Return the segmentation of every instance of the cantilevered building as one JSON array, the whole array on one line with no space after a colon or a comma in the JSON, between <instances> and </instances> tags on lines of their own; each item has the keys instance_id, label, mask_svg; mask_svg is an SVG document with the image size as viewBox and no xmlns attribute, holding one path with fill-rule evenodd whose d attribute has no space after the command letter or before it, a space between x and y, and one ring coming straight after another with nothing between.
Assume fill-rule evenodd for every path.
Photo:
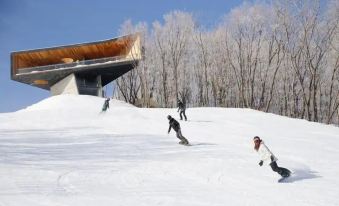
<instances>
[{"instance_id":1,"label":"cantilevered building","mask_svg":"<svg viewBox=\"0 0 339 206\"><path fill-rule=\"evenodd\" d=\"M51 91L51 95L68 94L84 94L89 95L102 96L102 87L134 68L141 58L141 53L140 36L135 34L102 41L41 49L13 52L11 54L11 79L20 82Z\"/></svg>"}]
</instances>

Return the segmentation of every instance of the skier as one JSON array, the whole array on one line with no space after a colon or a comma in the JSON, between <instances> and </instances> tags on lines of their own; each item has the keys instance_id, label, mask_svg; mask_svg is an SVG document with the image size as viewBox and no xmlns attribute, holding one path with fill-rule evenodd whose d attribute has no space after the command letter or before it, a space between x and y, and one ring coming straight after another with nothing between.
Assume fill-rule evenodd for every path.
<instances>
[{"instance_id":1,"label":"skier","mask_svg":"<svg viewBox=\"0 0 339 206\"><path fill-rule=\"evenodd\" d=\"M189 143L187 139L182 135L180 125L178 121L177 121L169 115L168 114L167 118L169 121L169 126L168 133L170 133L172 127L173 129L176 133L177 138L181 140L178 144L189 145Z\"/></svg>"},{"instance_id":2,"label":"skier","mask_svg":"<svg viewBox=\"0 0 339 206\"><path fill-rule=\"evenodd\" d=\"M109 104L110 98L106 98L102 109L102 112L104 112L109 108Z\"/></svg>"},{"instance_id":3,"label":"skier","mask_svg":"<svg viewBox=\"0 0 339 206\"><path fill-rule=\"evenodd\" d=\"M187 118L185 113L186 107L186 105L182 102L179 100L178 101L178 111L177 111L178 113L180 111L179 115L180 113L180 120L183 120L182 115L182 113L185 118L185 121L187 121Z\"/></svg>"},{"instance_id":4,"label":"skier","mask_svg":"<svg viewBox=\"0 0 339 206\"><path fill-rule=\"evenodd\" d=\"M271 163L269 163L273 171L276 172L282 176L282 178L286 178L289 177L291 172L288 169L280 167L277 164L277 160L278 160L268 148L261 139L257 136L256 135L253 139L254 143L254 148L259 154L261 158L259 165L262 166L264 162L265 160L265 162L269 161Z\"/></svg>"}]
</instances>

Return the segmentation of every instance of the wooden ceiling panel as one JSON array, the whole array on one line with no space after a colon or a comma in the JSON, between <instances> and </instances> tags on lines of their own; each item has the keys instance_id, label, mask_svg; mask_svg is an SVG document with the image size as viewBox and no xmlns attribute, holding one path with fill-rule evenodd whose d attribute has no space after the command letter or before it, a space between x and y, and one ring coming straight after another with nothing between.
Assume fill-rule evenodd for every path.
<instances>
[{"instance_id":1,"label":"wooden ceiling panel","mask_svg":"<svg viewBox=\"0 0 339 206\"><path fill-rule=\"evenodd\" d=\"M119 38L100 42L90 43L51 48L34 50L29 51L17 52L13 53L13 70L16 74L18 69L26 68L49 65L58 64L63 63L62 58L71 58L75 61L87 60L126 55L130 49L134 40L135 40L136 35L130 35Z\"/></svg>"}]
</instances>

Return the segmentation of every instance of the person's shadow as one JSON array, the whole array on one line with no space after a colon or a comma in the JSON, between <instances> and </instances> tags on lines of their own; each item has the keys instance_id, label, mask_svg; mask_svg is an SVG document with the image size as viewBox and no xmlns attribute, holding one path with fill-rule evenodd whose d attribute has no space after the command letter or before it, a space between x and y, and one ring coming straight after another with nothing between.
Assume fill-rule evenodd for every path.
<instances>
[{"instance_id":1,"label":"person's shadow","mask_svg":"<svg viewBox=\"0 0 339 206\"><path fill-rule=\"evenodd\" d=\"M293 169L292 172L291 176L283 181L285 183L290 183L294 182L299 181L310 179L320 178L323 176L318 175L318 172L307 169Z\"/></svg>"},{"instance_id":2,"label":"person's shadow","mask_svg":"<svg viewBox=\"0 0 339 206\"><path fill-rule=\"evenodd\" d=\"M188 122L192 122L205 123L211 123L214 121L204 120L187 120Z\"/></svg>"},{"instance_id":3,"label":"person's shadow","mask_svg":"<svg viewBox=\"0 0 339 206\"><path fill-rule=\"evenodd\" d=\"M189 146L215 146L218 145L214 143L202 142L190 142Z\"/></svg>"}]
</instances>

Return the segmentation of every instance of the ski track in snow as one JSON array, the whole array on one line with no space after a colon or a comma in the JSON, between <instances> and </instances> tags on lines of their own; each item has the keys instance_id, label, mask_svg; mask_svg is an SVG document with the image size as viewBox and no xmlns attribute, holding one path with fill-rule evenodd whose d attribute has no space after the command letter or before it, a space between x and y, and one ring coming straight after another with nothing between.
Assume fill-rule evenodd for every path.
<instances>
[{"instance_id":1,"label":"ski track in snow","mask_svg":"<svg viewBox=\"0 0 339 206\"><path fill-rule=\"evenodd\" d=\"M136 108L116 100L111 101L110 109L106 113L100 114L100 109L104 100L96 97L64 95L49 98L24 110L13 113L0 114L0 206L33 205L178 205L302 205L337 205L339 198L339 181L337 177L339 170L339 128L331 126L293 119L246 109L200 108L191 108L187 110L188 122L180 121L183 134L191 142L192 146L180 146L173 130L167 135L168 123L166 117L169 114L179 119L175 109L144 109ZM258 167L259 157L253 150L252 139L256 135L261 136L272 151L278 158L278 165L292 170L292 176L283 183L277 183L279 176L271 170L268 165Z\"/></svg>"}]
</instances>

